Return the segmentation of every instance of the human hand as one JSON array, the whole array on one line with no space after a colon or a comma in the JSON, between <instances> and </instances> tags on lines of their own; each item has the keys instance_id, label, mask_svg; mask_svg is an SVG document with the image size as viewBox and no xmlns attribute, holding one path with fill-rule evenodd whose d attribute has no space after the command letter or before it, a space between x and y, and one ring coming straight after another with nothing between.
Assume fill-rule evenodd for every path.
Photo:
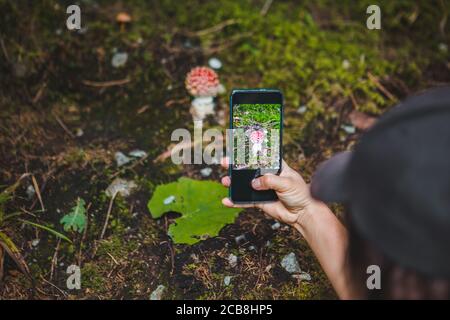
<instances>
[{"instance_id":1,"label":"human hand","mask_svg":"<svg viewBox=\"0 0 450 320\"><path fill-rule=\"evenodd\" d=\"M282 222L293 226L297 223L301 224L301 222L309 211L310 207L317 202L310 195L309 187L298 173L287 165L283 159L281 175L266 174L252 181L252 187L256 190L264 190L273 189L276 193L279 200L275 202L267 203L260 203L240 205L234 203L228 198L223 198L222 203L228 207L240 207L244 208L253 207L259 208L273 218ZM229 187L231 183L230 176L224 176L221 181L224 186ZM222 166L228 169L228 158L222 159Z\"/></svg>"}]
</instances>

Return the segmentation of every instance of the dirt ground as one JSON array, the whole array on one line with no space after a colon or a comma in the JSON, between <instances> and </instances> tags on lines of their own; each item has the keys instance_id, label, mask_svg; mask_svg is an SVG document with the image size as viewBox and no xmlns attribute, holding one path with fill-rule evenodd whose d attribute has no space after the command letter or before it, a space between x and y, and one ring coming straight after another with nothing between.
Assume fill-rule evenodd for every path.
<instances>
[{"instance_id":1,"label":"dirt ground","mask_svg":"<svg viewBox=\"0 0 450 320\"><path fill-rule=\"evenodd\" d=\"M360 134L381 115L405 97L429 87L450 84L449 29L447 20L450 5L447 1L383 2L383 31L368 31L365 26L367 1L283 1L275 1L265 12L264 1L185 1L165 0L157 4L144 1L81 1L83 29L71 32L65 28L66 2L45 0L29 2L0 0L0 11L5 14L0 23L0 190L12 185L25 173L11 199L4 204L5 214L18 214L0 223L0 230L14 241L20 254L15 259L0 249L0 297L6 299L147 299L160 284L166 286L163 299L336 299L335 294L309 247L298 233L252 209L243 211L234 223L224 227L218 236L191 246L174 244L166 232L177 213L170 213L157 220L151 218L146 205L157 185L177 180L180 176L218 181L226 172L215 164L210 176L204 177L201 172L205 165L174 165L169 159L158 161L158 156L169 148L172 129L193 127L189 108L190 98L184 87L184 77L193 66L207 65L210 57L218 57L224 65L217 73L227 89L243 87L277 87L285 93L284 153L286 161L308 180L317 165L337 151L351 149ZM64 232L60 220L74 205L78 198L85 199L88 219L84 233ZM109 211L110 200L104 191L116 177L134 181L139 188L129 197L118 196ZM217 98L216 114L206 120L207 127L223 129L227 127L228 97L227 93ZM282 257L295 252L301 269L311 276L310 280L295 279L279 265ZM81 266L82 284L79 290L66 289L67 267L73 264ZM144 150L148 156L117 167L115 152L127 153L135 149ZM73 242L67 242L42 229L25 224L21 219L27 219L63 233ZM117 52L127 52L128 58L123 67L112 67L112 59ZM115 21L119 12L131 14L132 23L122 26ZM237 265L231 265L228 260L230 254L237 256ZM29 277L20 268L21 262L29 268ZM108 211L111 216L101 237ZM342 208L335 206L336 214L343 214ZM36 191L29 195L30 185Z\"/></svg>"}]
</instances>

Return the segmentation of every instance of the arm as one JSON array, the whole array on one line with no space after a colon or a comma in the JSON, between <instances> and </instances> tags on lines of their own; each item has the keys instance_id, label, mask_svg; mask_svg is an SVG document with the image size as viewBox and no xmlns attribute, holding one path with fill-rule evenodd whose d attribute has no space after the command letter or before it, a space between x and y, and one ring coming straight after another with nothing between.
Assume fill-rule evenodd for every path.
<instances>
[{"instance_id":1,"label":"arm","mask_svg":"<svg viewBox=\"0 0 450 320\"><path fill-rule=\"evenodd\" d=\"M269 215L276 219L292 226L301 233L308 243L316 256L338 295L342 299L349 299L357 297L351 286L349 267L347 261L347 249L348 239L347 230L325 204L312 198L309 191L309 187L298 173L283 162L283 169L280 175L265 175L253 181L252 185L254 189L259 190L273 189L277 193L279 201L272 203L264 203L252 205L245 205L241 207L249 207L253 206L261 209ZM222 204L231 207L236 206L226 197ZM229 177L224 177L221 182L228 187L231 182ZM224 166L228 165L225 160Z\"/></svg>"},{"instance_id":2,"label":"arm","mask_svg":"<svg viewBox=\"0 0 450 320\"><path fill-rule=\"evenodd\" d=\"M292 226L299 231L308 243L318 260L331 283L338 295L342 299L351 299L356 297L352 289L347 256L348 235L346 229L326 205L320 202L315 202L309 206L306 213Z\"/></svg>"}]
</instances>

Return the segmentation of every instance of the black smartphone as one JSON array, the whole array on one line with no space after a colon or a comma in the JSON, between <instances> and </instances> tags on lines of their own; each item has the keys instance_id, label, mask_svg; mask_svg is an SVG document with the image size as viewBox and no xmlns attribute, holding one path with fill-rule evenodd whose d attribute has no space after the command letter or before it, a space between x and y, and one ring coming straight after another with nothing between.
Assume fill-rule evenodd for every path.
<instances>
[{"instance_id":1,"label":"black smartphone","mask_svg":"<svg viewBox=\"0 0 450 320\"><path fill-rule=\"evenodd\" d=\"M238 89L232 91L230 98L230 128L228 140L228 155L230 159L229 172L231 183L229 190L229 196L232 201L239 204L277 201L277 194L272 190L257 191L253 189L251 185L252 180L267 173L276 174L281 173L282 157L283 98L281 91L274 89Z\"/></svg>"}]
</instances>

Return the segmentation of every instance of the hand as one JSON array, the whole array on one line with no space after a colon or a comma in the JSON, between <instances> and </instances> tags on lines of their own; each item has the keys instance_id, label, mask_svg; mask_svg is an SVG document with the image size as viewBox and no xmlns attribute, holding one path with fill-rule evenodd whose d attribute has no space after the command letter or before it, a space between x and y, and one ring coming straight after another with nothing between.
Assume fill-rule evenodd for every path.
<instances>
[{"instance_id":1,"label":"hand","mask_svg":"<svg viewBox=\"0 0 450 320\"><path fill-rule=\"evenodd\" d=\"M278 201L270 203L259 203L242 205L234 204L229 198L225 198L221 201L225 206L232 207L244 207L242 208L254 207L259 208L275 219L290 225L300 224L306 213L310 211L309 208L317 202L311 196L308 186L300 175L283 161L280 175L267 174L252 181L252 187L256 190L264 190L273 189L276 193L279 199ZM231 183L230 176L224 176L221 181L224 186L229 187ZM222 166L228 169L228 158L222 159Z\"/></svg>"}]
</instances>

